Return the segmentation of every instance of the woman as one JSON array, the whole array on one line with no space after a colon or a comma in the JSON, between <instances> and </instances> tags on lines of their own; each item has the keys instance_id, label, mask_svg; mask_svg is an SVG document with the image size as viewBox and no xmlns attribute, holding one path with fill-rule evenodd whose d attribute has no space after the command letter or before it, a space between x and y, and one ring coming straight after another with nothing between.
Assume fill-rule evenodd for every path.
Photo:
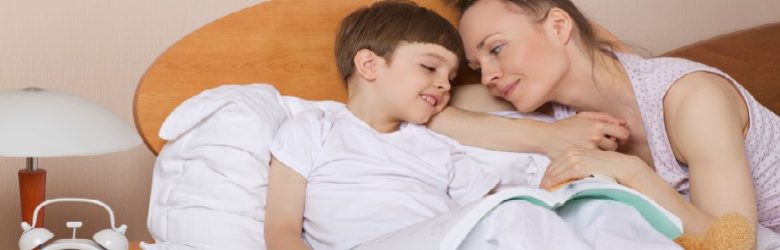
<instances>
[{"instance_id":1,"label":"woman","mask_svg":"<svg viewBox=\"0 0 780 250\"><path fill-rule=\"evenodd\" d=\"M627 127L630 132L629 136L621 135L616 126L592 125L599 128L604 136L583 138L598 141L590 148L574 147L561 153L561 147L545 145L535 147L529 144L545 140L526 136L539 126L504 124L504 128L527 132L523 135L498 128L485 129L476 136L467 129L483 122L498 123L494 120L452 109L439 115L429 126L434 129L459 139L465 143L504 149L544 152L553 158L542 182L542 187L549 188L564 182L598 173L613 177L622 184L642 192L680 217L688 234L703 235L717 218L728 213L735 212L747 218L749 225L759 224L780 233L780 172L780 144L780 118L756 102L750 94L732 79L716 69L682 59L668 58L645 59L631 54L614 53L594 36L588 21L569 0L455 0L462 13L459 28L465 47L469 67L481 72L482 82L492 94L509 102L520 112L532 112L547 103L552 103L556 119L570 118L580 110L580 116L599 116L603 122L611 116L623 119L611 121ZM594 150L595 146L605 149L617 147L614 138L621 138L618 152ZM558 136L589 134L565 129ZM624 144L622 139L628 137L632 139Z\"/></svg>"}]
</instances>

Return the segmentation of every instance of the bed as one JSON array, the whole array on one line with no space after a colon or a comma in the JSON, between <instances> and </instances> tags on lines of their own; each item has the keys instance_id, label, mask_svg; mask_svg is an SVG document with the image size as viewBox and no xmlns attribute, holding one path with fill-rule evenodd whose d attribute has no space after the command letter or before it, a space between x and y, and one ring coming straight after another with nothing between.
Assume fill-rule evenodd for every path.
<instances>
[{"instance_id":1,"label":"bed","mask_svg":"<svg viewBox=\"0 0 780 250\"><path fill-rule=\"evenodd\" d=\"M332 53L333 42L338 23L342 17L358 7L366 5L366 0L276 0L256 5L231 14L202 27L175 43L150 66L140 81L135 94L133 111L135 124L147 147L155 154L159 154L166 141L158 136L162 124L172 111L184 101L206 90L226 84L270 83L283 95L289 95L311 100L345 101L347 92L338 75ZM717 67L730 74L746 87L759 101L775 112L780 112L780 24L773 24L722 36L675 50L665 55L684 57ZM416 0L418 4L433 9L453 22L458 13L440 0ZM462 69L455 83L460 85L478 83L479 77L468 69ZM598 36L615 41L614 35L598 27Z\"/></svg>"}]
</instances>

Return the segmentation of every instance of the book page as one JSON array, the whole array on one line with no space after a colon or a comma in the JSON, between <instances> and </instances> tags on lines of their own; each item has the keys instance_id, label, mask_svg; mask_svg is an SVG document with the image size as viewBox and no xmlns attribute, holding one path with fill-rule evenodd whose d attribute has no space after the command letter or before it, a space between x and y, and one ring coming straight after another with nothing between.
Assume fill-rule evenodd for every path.
<instances>
[{"instance_id":1,"label":"book page","mask_svg":"<svg viewBox=\"0 0 780 250\"><path fill-rule=\"evenodd\" d=\"M587 178L570 183L559 189L553 192L565 201L558 206L565 206L566 201L577 199L591 199L612 200L634 207L639 213L647 221L657 230L672 240L682 234L682 223L679 218L649 198L637 191L616 183L592 178Z\"/></svg>"}]
</instances>

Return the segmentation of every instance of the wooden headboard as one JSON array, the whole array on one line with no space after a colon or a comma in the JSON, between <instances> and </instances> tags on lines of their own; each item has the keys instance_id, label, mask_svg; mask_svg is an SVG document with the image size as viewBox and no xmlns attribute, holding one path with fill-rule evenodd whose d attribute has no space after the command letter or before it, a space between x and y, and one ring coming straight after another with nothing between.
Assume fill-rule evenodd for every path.
<instances>
[{"instance_id":1,"label":"wooden headboard","mask_svg":"<svg viewBox=\"0 0 780 250\"><path fill-rule=\"evenodd\" d=\"M307 99L345 101L347 91L338 76L333 55L333 45L338 24L344 16L359 7L371 4L366 0L274 0L250 7L226 16L195 31L174 44L153 63L142 78L136 90L134 104L134 118L136 126L144 141L153 153L157 154L165 142L158 137L159 128L164 120L180 103L204 90L224 84L271 83L284 95L292 95ZM419 5L427 7L441 14L451 21L456 20L457 12L442 0L415 0ZM474 83L479 81L478 75L467 69L462 69L456 82ZM775 61L773 70L762 75L775 74L772 83L777 83L780 64ZM613 35L598 26L597 33L606 39L616 41ZM777 85L766 89L778 104ZM719 64L706 60L698 60L713 65ZM775 44L780 42L775 34ZM725 66L726 73L732 73ZM734 75L740 81L741 75ZM742 56L752 55L745 52Z\"/></svg>"},{"instance_id":2,"label":"wooden headboard","mask_svg":"<svg viewBox=\"0 0 780 250\"><path fill-rule=\"evenodd\" d=\"M780 22L720 36L715 38L696 43L670 52L664 55L686 58L718 68L731 76L741 84L761 103L777 114L780 113Z\"/></svg>"},{"instance_id":3,"label":"wooden headboard","mask_svg":"<svg viewBox=\"0 0 780 250\"><path fill-rule=\"evenodd\" d=\"M271 83L284 95L292 95L307 99L345 101L346 89L338 75L333 54L333 46L338 25L342 18L359 7L369 5L371 1L361 0L272 0L238 11L206 25L183 38L168 49L150 66L137 87L134 103L134 119L137 128L147 146L157 155L165 141L158 137L159 128L164 120L180 103L204 90L224 84ZM441 14L451 21L456 18L456 11L440 0L415 1ZM470 82L477 82L475 73L467 72Z\"/></svg>"}]
</instances>

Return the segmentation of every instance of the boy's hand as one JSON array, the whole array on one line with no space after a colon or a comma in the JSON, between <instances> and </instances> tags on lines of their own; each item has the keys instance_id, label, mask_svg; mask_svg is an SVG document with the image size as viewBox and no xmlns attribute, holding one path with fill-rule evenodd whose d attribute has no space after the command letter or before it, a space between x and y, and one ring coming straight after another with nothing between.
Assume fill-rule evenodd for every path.
<instances>
[{"instance_id":1,"label":"boy's hand","mask_svg":"<svg viewBox=\"0 0 780 250\"><path fill-rule=\"evenodd\" d=\"M547 130L547 137L549 142L546 146L545 154L550 157L554 158L561 154L566 148L575 147L581 147L591 149L598 149L608 151L615 151L619 146L624 144L628 141L629 133L625 120L615 118L605 113L585 112L581 112L576 115L566 119L551 123Z\"/></svg>"}]
</instances>

